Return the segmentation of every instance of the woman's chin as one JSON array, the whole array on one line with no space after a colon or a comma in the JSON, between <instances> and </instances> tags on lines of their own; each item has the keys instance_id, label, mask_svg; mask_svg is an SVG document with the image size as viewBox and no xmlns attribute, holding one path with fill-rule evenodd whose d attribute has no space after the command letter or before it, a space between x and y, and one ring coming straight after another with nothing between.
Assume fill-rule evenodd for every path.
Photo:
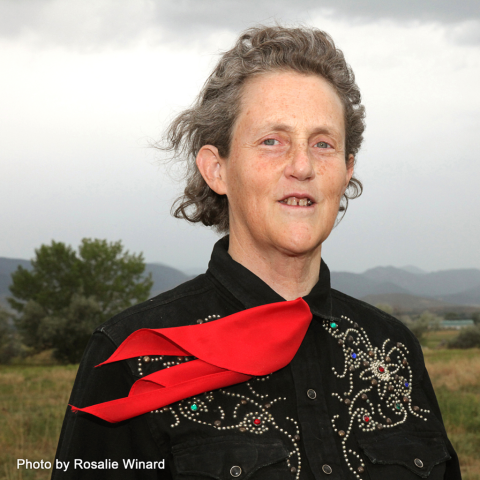
<instances>
[{"instance_id":1,"label":"woman's chin","mask_svg":"<svg viewBox=\"0 0 480 480\"><path fill-rule=\"evenodd\" d=\"M299 234L292 233L277 240L277 249L285 253L285 255L292 256L301 256L315 253L316 250L321 247L322 239L311 235Z\"/></svg>"}]
</instances>

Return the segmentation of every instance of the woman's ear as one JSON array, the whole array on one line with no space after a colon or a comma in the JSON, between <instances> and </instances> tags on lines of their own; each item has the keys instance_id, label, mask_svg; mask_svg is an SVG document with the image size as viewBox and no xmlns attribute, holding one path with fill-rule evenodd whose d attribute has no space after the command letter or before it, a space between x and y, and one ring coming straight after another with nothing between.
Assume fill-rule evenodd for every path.
<instances>
[{"instance_id":1,"label":"woman's ear","mask_svg":"<svg viewBox=\"0 0 480 480\"><path fill-rule=\"evenodd\" d=\"M196 164L201 174L205 181L213 191L220 195L224 195L227 193L226 172L226 161L220 156L217 147L210 145L204 145L199 151L196 158Z\"/></svg>"},{"instance_id":2,"label":"woman's ear","mask_svg":"<svg viewBox=\"0 0 480 480\"><path fill-rule=\"evenodd\" d=\"M346 177L346 182L344 187L344 191L347 189L351 178L353 176L354 170L355 159L353 154L349 154L348 159L346 164L347 168Z\"/></svg>"}]
</instances>

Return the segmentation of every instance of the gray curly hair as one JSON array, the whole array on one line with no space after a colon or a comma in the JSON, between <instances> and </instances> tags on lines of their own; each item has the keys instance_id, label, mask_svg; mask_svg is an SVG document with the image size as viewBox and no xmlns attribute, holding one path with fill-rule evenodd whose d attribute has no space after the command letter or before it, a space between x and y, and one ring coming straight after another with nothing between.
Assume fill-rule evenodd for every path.
<instances>
[{"instance_id":1,"label":"gray curly hair","mask_svg":"<svg viewBox=\"0 0 480 480\"><path fill-rule=\"evenodd\" d=\"M350 154L356 155L361 145L363 138L365 111L353 72L346 62L342 51L336 48L329 34L315 28L307 27L286 28L278 25L269 27L259 26L248 29L239 38L233 48L223 54L215 68L205 83L192 107L180 113L172 122L166 132L164 143L156 146L164 151L173 152L173 160L180 161L185 168L183 177L186 182L184 193L175 200L171 210L174 217L181 218L193 223L201 222L207 226L212 226L220 233L227 233L229 228L228 198L218 194L207 185L196 165L196 156L203 145L214 145L222 158L229 158L233 127L239 113L243 86L249 77L276 71L293 71L305 74L319 75L328 81L335 89L344 106L346 138L345 153L347 162ZM345 214L349 201L361 195L363 187L360 181L352 176L338 211Z\"/></svg>"}]
</instances>

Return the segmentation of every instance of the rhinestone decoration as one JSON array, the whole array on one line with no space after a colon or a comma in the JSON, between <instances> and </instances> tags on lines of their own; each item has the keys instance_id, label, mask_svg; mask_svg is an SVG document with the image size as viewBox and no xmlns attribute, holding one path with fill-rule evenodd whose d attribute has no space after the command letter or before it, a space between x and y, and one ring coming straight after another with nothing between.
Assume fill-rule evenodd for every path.
<instances>
[{"instance_id":1,"label":"rhinestone decoration","mask_svg":"<svg viewBox=\"0 0 480 480\"><path fill-rule=\"evenodd\" d=\"M260 394L260 387L266 384L270 376L265 377L257 377L240 385L248 388L250 395L244 395L233 392L228 389L220 389L214 392L208 392L196 397L182 400L163 411L157 411L153 413L168 413L174 417L175 422L169 425L173 428L179 425L182 419L184 419L225 431L236 430L242 433L249 432L254 434L261 435L273 428L284 436L287 441L291 446L287 460L287 466L290 472L295 474L292 478L299 480L301 471L301 460L299 444L300 438L300 431L298 422L292 418L286 416L278 424L271 412L276 405L287 399L280 397L270 399L268 393ZM222 396L237 399L232 411L227 413L221 405ZM209 416L213 412L217 418L216 420L210 420ZM268 403L264 402L268 397ZM221 420L218 419L220 413Z\"/></svg>"},{"instance_id":2,"label":"rhinestone decoration","mask_svg":"<svg viewBox=\"0 0 480 480\"><path fill-rule=\"evenodd\" d=\"M152 411L151 413L167 415L166 419L172 418L171 429L179 426L182 421L190 421L224 431L234 431L259 435L271 430L275 430L284 437L286 445L290 446L286 462L288 470L292 475L292 480L299 480L301 472L300 437L300 428L298 422L294 419L289 417L275 418L274 414L276 405L286 401L284 397L271 398L272 394L268 385L270 375L262 377L255 377L249 381L235 386L201 394L195 397L188 398L164 408ZM168 368L194 359L194 357L178 357L161 356L152 358L149 366L158 362L157 369ZM204 319L194 320L197 324L203 323L220 318L220 315L210 315ZM148 367L141 356L138 360L139 375L143 375L143 369ZM228 398L236 400L232 407L229 401L229 412L222 404L222 399Z\"/></svg>"},{"instance_id":3,"label":"rhinestone decoration","mask_svg":"<svg viewBox=\"0 0 480 480\"><path fill-rule=\"evenodd\" d=\"M343 394L334 391L331 395L341 402L343 415L337 414L332 417L333 430L341 437L342 452L348 468L357 479L363 479L361 475L365 470L365 463L360 453L348 445L355 425L364 432L372 432L395 427L405 422L411 415L427 421L424 415L431 412L411 404L412 388L412 371L407 358L410 353L404 344L386 339L380 347L373 345L364 329L347 317L342 315L336 322L325 321L322 326L335 339L343 354L344 364L341 370L332 367L333 374L345 384ZM336 323L336 329L331 328L331 323Z\"/></svg>"}]
</instances>

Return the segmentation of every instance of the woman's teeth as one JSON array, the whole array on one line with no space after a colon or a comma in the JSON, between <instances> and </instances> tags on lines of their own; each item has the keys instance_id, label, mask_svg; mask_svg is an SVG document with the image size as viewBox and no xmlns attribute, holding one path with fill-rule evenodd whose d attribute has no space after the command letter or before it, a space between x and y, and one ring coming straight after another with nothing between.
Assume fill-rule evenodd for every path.
<instances>
[{"instance_id":1,"label":"woman's teeth","mask_svg":"<svg viewBox=\"0 0 480 480\"><path fill-rule=\"evenodd\" d=\"M312 205L312 201L310 199L306 198L289 197L285 199L280 202L288 205L295 206L308 206Z\"/></svg>"}]
</instances>

